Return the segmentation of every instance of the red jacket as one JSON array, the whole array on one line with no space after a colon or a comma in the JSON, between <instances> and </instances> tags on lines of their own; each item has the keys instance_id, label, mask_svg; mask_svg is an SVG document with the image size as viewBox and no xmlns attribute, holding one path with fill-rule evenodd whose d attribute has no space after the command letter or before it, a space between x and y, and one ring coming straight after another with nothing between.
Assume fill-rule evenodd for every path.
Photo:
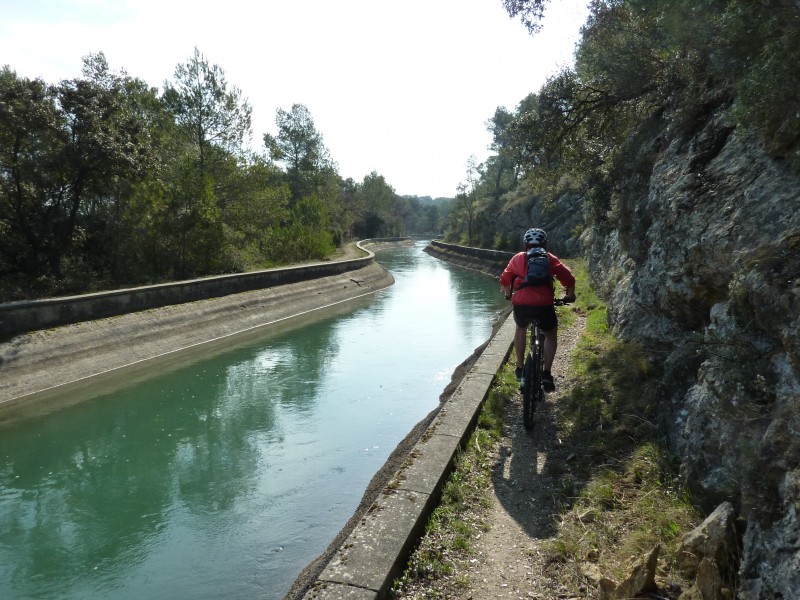
<instances>
[{"instance_id":1,"label":"red jacket","mask_svg":"<svg viewBox=\"0 0 800 600\"><path fill-rule=\"evenodd\" d=\"M513 295L512 300L513 304L540 306L552 305L554 301L554 290L552 285L532 286L519 287L524 281L527 275L527 253L523 251L512 257L500 278L500 284L505 287L512 286ZM564 287L571 287L575 285L575 278L567 266L562 263L557 256L548 252L550 264L550 271Z\"/></svg>"}]
</instances>

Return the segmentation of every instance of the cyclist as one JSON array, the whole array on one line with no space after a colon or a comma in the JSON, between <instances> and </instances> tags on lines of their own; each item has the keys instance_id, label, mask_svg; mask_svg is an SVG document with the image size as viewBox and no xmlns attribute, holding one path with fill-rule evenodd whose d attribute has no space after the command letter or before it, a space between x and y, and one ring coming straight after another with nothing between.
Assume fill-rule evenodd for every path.
<instances>
[{"instance_id":1,"label":"cyclist","mask_svg":"<svg viewBox=\"0 0 800 600\"><path fill-rule=\"evenodd\" d=\"M557 348L557 328L558 324L554 304L555 295L553 281L554 276L565 289L564 301L575 301L575 278L569 268L550 252L546 252L548 240L546 231L536 228L526 230L523 239L524 250L514 255L500 277L500 285L506 297L510 296L513 304L513 315L517 327L514 340L517 362L515 373L517 380L521 380L525 358L526 336L527 329L534 319L538 319L544 338L543 354L544 368L542 385L546 391L553 391L555 386L551 371ZM549 284L541 285L527 285L526 280L528 276L528 252L533 248L540 248L544 250L549 261Z\"/></svg>"}]
</instances>

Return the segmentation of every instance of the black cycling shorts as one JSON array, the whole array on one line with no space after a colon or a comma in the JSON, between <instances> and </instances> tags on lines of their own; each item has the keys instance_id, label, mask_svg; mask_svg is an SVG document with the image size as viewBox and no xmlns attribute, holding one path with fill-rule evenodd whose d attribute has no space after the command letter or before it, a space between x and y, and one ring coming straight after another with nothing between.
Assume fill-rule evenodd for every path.
<instances>
[{"instance_id":1,"label":"black cycling shorts","mask_svg":"<svg viewBox=\"0 0 800 600\"><path fill-rule=\"evenodd\" d=\"M518 327L527 328L535 318L540 321L540 331L547 332L558 326L558 323L554 305L537 306L517 304L513 306L513 314L514 320Z\"/></svg>"}]
</instances>

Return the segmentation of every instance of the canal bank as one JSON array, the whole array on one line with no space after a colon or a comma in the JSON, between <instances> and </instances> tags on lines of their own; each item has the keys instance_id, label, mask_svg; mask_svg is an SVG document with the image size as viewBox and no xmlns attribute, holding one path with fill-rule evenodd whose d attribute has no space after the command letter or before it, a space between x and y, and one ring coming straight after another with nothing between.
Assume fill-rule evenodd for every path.
<instances>
[{"instance_id":1,"label":"canal bank","mask_svg":"<svg viewBox=\"0 0 800 600\"><path fill-rule=\"evenodd\" d=\"M473 352L455 371L448 386L441 394L441 404L414 428L398 446L370 483L356 512L322 555L304 569L284 600L376 600L388 597L392 583L404 570L408 557L423 533L429 516L438 504L443 486L452 470L458 453L468 440L476 425L478 415L499 370L511 351L515 328L508 309L494 322L490 338ZM438 259L491 276L499 275L507 263L509 254L443 243L434 241L424 249L426 253Z\"/></svg>"},{"instance_id":2,"label":"canal bank","mask_svg":"<svg viewBox=\"0 0 800 600\"><path fill-rule=\"evenodd\" d=\"M481 390L488 389L496 371L495 365L480 367L475 371L468 367L487 354L482 347L471 358L468 365L462 365L453 377L454 382L459 384L457 388L451 385L442 395L453 401L445 405L443 410L435 409L415 427L413 424L420 416L415 416L413 421L402 426L402 434L412 428L414 430L401 442L380 473L388 478L381 484L379 475L375 477L361 503L363 510L359 509L337 539L345 540L352 535L361 535L356 545L348 546L348 541L332 546L332 554L325 560L320 562L313 581L318 582L311 593L323 592L331 594L344 593L346 598L355 593L359 596L365 592L375 598L392 579L394 566L402 565L405 552L414 543L419 532L414 526L407 527L411 522L420 523L425 520L425 514L435 503L438 488L449 469L452 456L472 427L477 408L482 400ZM418 347L417 351L413 351L412 347L418 344L426 348L435 350L441 355L460 360L480 341L486 339L487 333L485 328L480 336L444 351L449 335L444 338L440 336L431 338L425 331L420 332L412 338L408 338L404 333L380 336L378 340L406 340L398 345L407 353L421 354L422 347ZM423 293L406 295L403 304L409 308L384 321L386 322L409 323L424 315L417 312L420 306L430 307L432 301L438 294L431 298L431 284L435 281L441 282L443 271L441 267L432 269L428 267L417 287ZM163 435L178 435L187 442L176 442L175 450L168 455L172 457L179 457L181 465L188 460L193 463L199 461L203 467L202 455L196 455L198 449L206 448L211 440L205 432L205 425L200 425L201 435L186 435L182 428L185 418L179 414L176 418L177 428L162 430ZM140 425L138 430L127 423L120 431L121 437L125 438L124 432L130 433L128 437L137 440L143 440L143 432L153 430L158 432L158 427L163 425L159 409L153 411L152 407L142 413L159 419L146 419ZM105 329L106 336L95 336L94 341L97 347L79 344L79 340L74 340L72 358L79 361L81 353L90 354L99 353L104 344L117 343ZM148 457L146 469L140 473L131 468L131 476L124 477L124 481L140 481L152 470L155 483L175 481L175 477L162 475L159 471L153 470L154 460ZM362 371L375 372L375 368L365 369L364 365L369 362L369 355L381 354L369 350L381 347L375 342L363 342L358 345L358 353L365 353L364 359L356 363ZM106 441L89 443L91 447L110 449L117 437L114 432L114 423L118 422L117 418L106 419L111 436ZM458 313L469 308L467 303L458 295L440 294L448 297L447 312L454 310ZM393 515L402 518L398 526L389 521L388 530L380 530L381 524L386 521L366 519L380 515ZM239 484L231 485L236 478L222 478L219 487L212 486L208 489L241 490L248 488ZM376 501L374 497L391 499L397 493L402 494L409 504L401 503L397 506ZM384 391L379 393L382 397L387 392L406 388L401 379L396 379L387 387L384 380ZM489 279L478 295L483 298L493 297L496 287ZM293 313L297 310L298 303L293 303L291 294L282 295L281 304L290 308ZM374 527L378 527L377 533L371 535L368 530L360 529L355 526L365 520ZM115 465L134 464L125 458L118 460L111 457L109 463L114 471L120 470ZM148 364L152 367L158 363L167 362L172 357L182 353L174 353L170 355L162 355ZM258 536L258 552L269 554L269 543ZM318 490L323 478L319 474L306 479ZM415 516L402 509L416 506L419 503L424 509ZM398 401L402 406L414 401L414 395L404 398L398 396ZM159 511L146 511L146 515L155 514L173 515L172 509ZM384 415L378 415L377 421L387 416L391 421L397 421L396 413L389 412ZM59 412L54 426L61 430L62 413ZM355 372L348 380L361 382L360 373ZM230 314L237 309L237 305L233 304L222 311ZM72 450L59 451L58 456L73 456ZM194 454L188 456L178 452L179 446ZM487 326L492 320L485 315L480 320ZM296 317L287 318L293 328L297 324ZM155 327L153 323L139 326L142 330ZM316 513L320 518L324 518L327 513L325 509ZM141 332L129 329L128 334L135 337ZM49 365L44 364L41 369L42 375L49 370ZM333 556L339 550L347 550L348 554ZM109 489L110 480L101 486L102 490ZM223 336L221 344L228 344L232 341ZM306 373L305 369L300 370L294 369L290 375L297 373ZM416 442L428 442L435 445L426 445L416 446ZM221 421L226 424L224 431L228 431L229 418ZM435 279L425 279L425 273L429 276L435 272ZM354 390L347 399L358 395L358 390ZM189 469L182 469L178 475L189 473ZM394 438L390 446L395 447L398 438ZM247 391L247 398L253 397L252 390ZM402 487L403 481L408 481L410 487ZM202 414L216 415L216 412L207 411ZM328 424L333 423L329 416L324 422ZM165 329L157 329L163 338ZM468 388L464 387L471 381L476 383ZM459 278L463 277L466 271L460 270ZM43 484L48 485L50 478L46 477ZM357 484L356 489L363 490L362 484ZM352 299L345 302L348 306L352 306ZM276 546L276 552L283 552L282 548ZM209 343L202 343L197 346L207 347ZM441 387L434 387L437 396ZM139 442L144 446L149 447L148 442ZM43 469L46 474L50 468L49 465ZM61 483L53 489L63 489ZM398 540L401 546L391 546ZM30 438L34 441L40 437L36 435ZM374 473L377 465L368 471ZM476 404L471 404L473 399L478 399ZM500 348L504 345L500 336ZM370 449L378 446L363 446ZM332 539L327 534L323 539ZM88 459L94 459L93 455L88 455ZM313 588L306 587L304 593ZM211 434L220 431L212 429ZM15 482L14 489L20 488ZM445 285L445 289L451 289L449 285ZM348 517L352 509L347 509ZM167 559L171 554L162 556ZM268 447L274 447L272 441ZM376 494L370 499L370 493ZM458 289L454 282L453 289ZM507 352L509 344L505 344ZM321 347L318 343L314 348ZM448 276L443 281L448 282ZM498 326L504 323L500 320ZM143 364L148 365L146 359ZM256 498L263 498L260 494ZM174 579L174 572L170 577ZM259 414L263 412L260 407ZM359 567L350 569L355 565Z\"/></svg>"},{"instance_id":3,"label":"canal bank","mask_svg":"<svg viewBox=\"0 0 800 600\"><path fill-rule=\"evenodd\" d=\"M434 257L462 267L480 272L490 276L499 278L514 253L445 243L434 239L425 249L425 252Z\"/></svg>"},{"instance_id":4,"label":"canal bank","mask_svg":"<svg viewBox=\"0 0 800 600\"><path fill-rule=\"evenodd\" d=\"M356 268L335 274L257 290L171 305L14 335L0 344L0 420L12 412L17 405L35 402L46 409L49 401L87 388L98 389L105 379L110 382L119 380L121 372L128 379L159 369L171 368L235 342L247 341L247 333L255 335L267 328L275 329L296 326L300 319L313 317L314 313L323 309L335 310L393 284L393 276L373 260L375 255L368 249L384 243L367 241L358 248L354 243L348 247L341 262L354 261ZM316 265L294 267L300 274L305 269L315 270ZM364 257L371 259L363 264Z\"/></svg>"},{"instance_id":5,"label":"canal bank","mask_svg":"<svg viewBox=\"0 0 800 600\"><path fill-rule=\"evenodd\" d=\"M321 600L375 600L387 597L393 581L402 573L409 555L423 534L428 518L438 504L443 486L452 470L457 454L466 443L476 425L479 412L498 371L507 357L513 343L514 325L512 319L504 318L496 324L499 328L485 345L477 349L453 376L455 387L440 407L414 428L372 481L357 512L324 554L307 568L287 595L286 599Z\"/></svg>"}]
</instances>

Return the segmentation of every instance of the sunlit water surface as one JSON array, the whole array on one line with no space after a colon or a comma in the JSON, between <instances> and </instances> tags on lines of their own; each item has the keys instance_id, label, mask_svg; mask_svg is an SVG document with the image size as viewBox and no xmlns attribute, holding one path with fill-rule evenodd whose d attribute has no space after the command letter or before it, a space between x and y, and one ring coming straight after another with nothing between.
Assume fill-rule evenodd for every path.
<instances>
[{"instance_id":1,"label":"sunlit water surface","mask_svg":"<svg viewBox=\"0 0 800 600\"><path fill-rule=\"evenodd\" d=\"M110 393L54 411L0 425L0 598L149 599L282 598L302 568L323 551L354 511L368 483L400 440L435 406L455 367L489 336L494 317L504 304L494 279L444 264L423 253L421 244L380 252L377 259L393 273L397 283L343 315L322 317L287 333L279 334Z\"/></svg>"}]
</instances>

